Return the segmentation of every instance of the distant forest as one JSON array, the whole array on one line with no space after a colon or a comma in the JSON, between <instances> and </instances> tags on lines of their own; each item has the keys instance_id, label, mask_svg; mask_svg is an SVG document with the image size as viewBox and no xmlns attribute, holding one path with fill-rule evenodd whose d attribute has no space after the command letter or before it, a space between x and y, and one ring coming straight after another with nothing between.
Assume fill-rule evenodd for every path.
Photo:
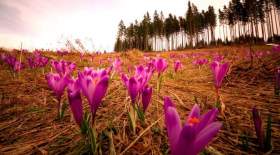
<instances>
[{"instance_id":1,"label":"distant forest","mask_svg":"<svg viewBox=\"0 0 280 155\"><path fill-rule=\"evenodd\" d=\"M189 48L199 48L208 46L227 45L233 44L252 43L279 42L280 38L280 0L231 0L228 5L220 8L216 14L214 6L209 6L207 10L203 10L199 13L197 6L189 1L187 4L187 10L185 15L177 17L171 13L166 17L164 17L163 12L154 11L153 17L147 12L141 21L136 21L126 26L122 20L120 21L116 40L114 48L115 51L124 51L135 48L146 51L154 51L177 50Z\"/></svg>"}]
</instances>

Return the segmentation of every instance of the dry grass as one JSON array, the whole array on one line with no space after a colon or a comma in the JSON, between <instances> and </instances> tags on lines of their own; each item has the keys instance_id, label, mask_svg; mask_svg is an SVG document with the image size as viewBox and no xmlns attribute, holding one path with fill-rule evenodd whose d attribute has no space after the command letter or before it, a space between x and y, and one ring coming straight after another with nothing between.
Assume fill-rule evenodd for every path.
<instances>
[{"instance_id":1,"label":"dry grass","mask_svg":"<svg viewBox=\"0 0 280 155\"><path fill-rule=\"evenodd\" d=\"M0 154L81 154L86 153L87 149L78 128L72 119L70 110L68 109L63 120L59 121L55 120L56 113L55 106L56 100L48 88L41 70L38 71L38 75L35 81L34 71L29 69L23 70L17 78L13 78L6 64L0 64ZM166 154L168 151L168 142L164 122L161 115L157 116L156 105L160 105L159 113L163 115L162 106L162 100L164 96L170 96L175 102L183 121L194 103L194 98L196 96L204 112L214 106L214 91L211 74L208 66L197 69L191 63L193 59L189 58L185 58L181 59L185 69L178 74L170 75L173 68L173 61L169 57L169 53L160 53L161 56L168 59L170 65L168 70L164 77L164 82L159 96L153 94L151 106L148 109L146 116L146 124L137 124L137 130L135 136L129 130L126 110L129 100L126 96L126 90L123 85L118 76L114 77L110 84L108 93L97 113L96 120L96 129L99 136L100 149L103 154L109 154L109 144L113 143L117 154ZM218 51L226 55L228 60L232 62L230 73L226 78L221 92L223 101L226 105L226 118L219 116L219 120L223 122L223 127L216 138L211 143L207 150L213 154L218 152L224 154L261 154L257 144L251 114L251 109L255 104L260 109L264 120L266 120L268 114L272 114L272 127L273 147L272 154L280 154L280 121L279 98L274 97L274 69L280 60L280 56L275 55L260 59L255 61L253 68L249 68L249 63L244 61L234 61L234 56L244 55L245 47L222 47L213 49L203 49L191 51L177 52L172 52L178 54L186 53L208 51L207 52ZM109 65L107 58L113 58L119 55L124 62L125 70L132 65L143 63L143 53L137 51L133 51L125 54L107 54L95 56L92 63L90 55L85 56L84 60L80 63L78 54L70 54L62 57L64 59L76 62L81 70L85 66L91 66L96 67L100 66L98 61L103 60L102 67L108 67ZM248 150L244 150L242 146L242 135L247 135L249 146ZM53 53L44 53L45 56L55 59L62 58ZM151 79L151 85L156 89L156 78ZM87 101L83 98L84 109L88 109ZM45 68L45 72L51 71L49 66ZM157 53L148 53L149 56L155 56ZM113 141L110 141L110 136L112 132L112 136ZM63 100L67 101L65 93ZM259 49L268 47L255 47ZM24 53L24 58L28 55Z\"/></svg>"}]
</instances>

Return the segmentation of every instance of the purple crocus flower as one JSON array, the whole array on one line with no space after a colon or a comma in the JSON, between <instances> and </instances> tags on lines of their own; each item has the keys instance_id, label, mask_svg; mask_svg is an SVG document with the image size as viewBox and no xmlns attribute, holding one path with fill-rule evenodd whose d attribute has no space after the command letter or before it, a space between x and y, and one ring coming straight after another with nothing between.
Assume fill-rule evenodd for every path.
<instances>
[{"instance_id":1,"label":"purple crocus flower","mask_svg":"<svg viewBox=\"0 0 280 155\"><path fill-rule=\"evenodd\" d=\"M73 114L75 120L77 124L81 127L83 119L83 113L82 100L80 92L80 88L79 85L78 80L73 80L72 78L69 82L67 87L69 88L67 90L68 94L68 98L71 110Z\"/></svg>"},{"instance_id":2,"label":"purple crocus flower","mask_svg":"<svg viewBox=\"0 0 280 155\"><path fill-rule=\"evenodd\" d=\"M126 87L128 87L128 91L131 98L131 100L133 104L135 103L139 93L139 88L140 90L139 86L139 84L140 86L139 81L136 80L135 77L131 77L128 82L128 86Z\"/></svg>"},{"instance_id":3,"label":"purple crocus flower","mask_svg":"<svg viewBox=\"0 0 280 155\"><path fill-rule=\"evenodd\" d=\"M39 67L44 67L48 64L49 60L48 58L44 57L40 57L40 60Z\"/></svg>"},{"instance_id":4,"label":"purple crocus flower","mask_svg":"<svg viewBox=\"0 0 280 155\"><path fill-rule=\"evenodd\" d=\"M165 122L167 130L168 137L172 155L195 155L202 151L205 146L213 139L218 132L222 126L222 123L215 121L218 113L218 110L215 108L204 114L200 116L200 110L198 105L194 105L185 123L182 128L179 115L175 107L169 97L164 97L164 104Z\"/></svg>"},{"instance_id":5,"label":"purple crocus flower","mask_svg":"<svg viewBox=\"0 0 280 155\"><path fill-rule=\"evenodd\" d=\"M167 69L168 65L167 61L165 59L161 58L158 58L154 60L154 64L155 68L157 70L159 77L160 75L161 74Z\"/></svg>"},{"instance_id":6,"label":"purple crocus flower","mask_svg":"<svg viewBox=\"0 0 280 155\"><path fill-rule=\"evenodd\" d=\"M67 85L68 81L68 78L64 76L60 76L59 74L54 73L50 73L46 75L46 78L48 85L54 93L56 95L58 102L57 107L58 115L60 115L61 103L61 98L63 94L64 90Z\"/></svg>"},{"instance_id":7,"label":"purple crocus flower","mask_svg":"<svg viewBox=\"0 0 280 155\"><path fill-rule=\"evenodd\" d=\"M24 67L23 63L22 63L19 61L15 61L12 65L13 70L16 72L17 72L21 71Z\"/></svg>"},{"instance_id":8,"label":"purple crocus flower","mask_svg":"<svg viewBox=\"0 0 280 155\"><path fill-rule=\"evenodd\" d=\"M143 65L140 65L135 67L135 73L133 77L128 78L128 76L124 74L121 75L121 78L124 84L128 91L128 93L131 99L132 105L137 104L139 107L138 103L139 104L140 97L142 97L143 111L147 111L146 110L150 102L152 93L152 87L151 89L148 85L148 83L153 73L153 69L152 71L151 68L142 66Z\"/></svg>"},{"instance_id":9,"label":"purple crocus flower","mask_svg":"<svg viewBox=\"0 0 280 155\"><path fill-rule=\"evenodd\" d=\"M147 110L148 106L150 103L152 95L152 88L147 86L146 86L143 91L142 94L142 99L143 111L145 112Z\"/></svg>"},{"instance_id":10,"label":"purple crocus flower","mask_svg":"<svg viewBox=\"0 0 280 155\"><path fill-rule=\"evenodd\" d=\"M224 56L220 55L216 54L218 55L214 55L213 60L214 61L216 61L221 62L224 58Z\"/></svg>"},{"instance_id":11,"label":"purple crocus flower","mask_svg":"<svg viewBox=\"0 0 280 155\"><path fill-rule=\"evenodd\" d=\"M52 66L57 72L58 73L62 76L70 76L71 72L72 73L76 67L76 65L75 64L71 62L67 62L63 60L59 61L52 61L51 64Z\"/></svg>"},{"instance_id":12,"label":"purple crocus flower","mask_svg":"<svg viewBox=\"0 0 280 155\"><path fill-rule=\"evenodd\" d=\"M45 67L47 64L49 60L48 58L42 56L40 52L40 50L39 52L38 50L34 52L34 59L33 60L36 67Z\"/></svg>"},{"instance_id":13,"label":"purple crocus flower","mask_svg":"<svg viewBox=\"0 0 280 155\"><path fill-rule=\"evenodd\" d=\"M35 63L32 58L33 57L31 57L27 58L27 59L29 67L33 69L34 68L36 67Z\"/></svg>"},{"instance_id":14,"label":"purple crocus flower","mask_svg":"<svg viewBox=\"0 0 280 155\"><path fill-rule=\"evenodd\" d=\"M208 60L206 59L198 59L193 61L193 65L200 66L204 65L208 63Z\"/></svg>"},{"instance_id":15,"label":"purple crocus flower","mask_svg":"<svg viewBox=\"0 0 280 155\"><path fill-rule=\"evenodd\" d=\"M147 86L150 79L153 73L153 72L149 67L145 67L141 65L135 67L135 73L133 77L128 78L128 76L124 74L121 75L121 78L125 85L128 90L128 92L130 96L132 103L132 104L136 103L137 100L139 96L144 90L145 87Z\"/></svg>"},{"instance_id":16,"label":"purple crocus flower","mask_svg":"<svg viewBox=\"0 0 280 155\"><path fill-rule=\"evenodd\" d=\"M89 103L91 109L92 115L92 123L94 122L94 118L98 107L100 106L101 102L105 95L109 84L109 77L106 71L107 70L101 70L97 71L87 68L83 71L85 72L79 72L78 74L78 78L81 89L83 93L86 97Z\"/></svg>"},{"instance_id":17,"label":"purple crocus flower","mask_svg":"<svg viewBox=\"0 0 280 155\"><path fill-rule=\"evenodd\" d=\"M121 67L122 63L120 59L121 58L116 58L112 64L113 68L116 72L121 72Z\"/></svg>"},{"instance_id":18,"label":"purple crocus flower","mask_svg":"<svg viewBox=\"0 0 280 155\"><path fill-rule=\"evenodd\" d=\"M149 66L147 67L142 66L144 65L140 65L135 67L135 72L134 76L138 79L138 82L139 80L141 84L140 85L142 91L142 88L146 85L147 85L148 82L151 78L153 74L154 70L150 67Z\"/></svg>"},{"instance_id":19,"label":"purple crocus flower","mask_svg":"<svg viewBox=\"0 0 280 155\"><path fill-rule=\"evenodd\" d=\"M255 107L253 107L252 111L254 124L256 133L258 140L259 143L261 147L263 147L264 133L262 125L262 120L259 112L257 108Z\"/></svg>"},{"instance_id":20,"label":"purple crocus flower","mask_svg":"<svg viewBox=\"0 0 280 155\"><path fill-rule=\"evenodd\" d=\"M229 68L229 64L227 63L221 64L221 63L217 61L213 61L211 64L211 69L213 73L214 77L214 81L216 89L217 89L221 88L222 82L224 78L227 73Z\"/></svg>"},{"instance_id":21,"label":"purple crocus flower","mask_svg":"<svg viewBox=\"0 0 280 155\"><path fill-rule=\"evenodd\" d=\"M176 72L183 67L183 66L180 60L176 60L174 63L174 71Z\"/></svg>"},{"instance_id":22,"label":"purple crocus flower","mask_svg":"<svg viewBox=\"0 0 280 155\"><path fill-rule=\"evenodd\" d=\"M137 100L137 98L140 92L139 93L140 89L140 85L141 85L139 81L134 77L128 78L127 75L123 74L121 76L122 81L124 82L125 86L128 90L128 93L131 99L132 104L135 104Z\"/></svg>"},{"instance_id":23,"label":"purple crocus flower","mask_svg":"<svg viewBox=\"0 0 280 155\"><path fill-rule=\"evenodd\" d=\"M69 81L67 77L63 76L58 75L60 74L54 73L50 73L46 75L46 78L48 85L52 90L55 94L58 100L60 101L61 97L63 94L64 90L67 85L68 81Z\"/></svg>"}]
</instances>

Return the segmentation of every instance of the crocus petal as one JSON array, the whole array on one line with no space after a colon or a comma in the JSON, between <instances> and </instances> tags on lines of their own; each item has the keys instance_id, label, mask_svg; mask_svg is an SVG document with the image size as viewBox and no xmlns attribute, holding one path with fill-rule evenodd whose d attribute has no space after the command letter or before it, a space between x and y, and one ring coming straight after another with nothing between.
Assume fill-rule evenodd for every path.
<instances>
[{"instance_id":1,"label":"crocus petal","mask_svg":"<svg viewBox=\"0 0 280 155\"><path fill-rule=\"evenodd\" d=\"M229 63L226 63L219 67L220 70L217 71L217 76L216 74L217 82L218 86L221 87L222 82L228 70L229 65L227 64Z\"/></svg>"},{"instance_id":2,"label":"crocus petal","mask_svg":"<svg viewBox=\"0 0 280 155\"><path fill-rule=\"evenodd\" d=\"M93 102L91 101L91 97L90 97L94 90L94 86L89 87L89 85L90 85L92 81L91 82L91 78L89 78L85 75L83 73L79 72L78 75L78 81L80 85L80 87L84 95L85 95L89 102L89 103Z\"/></svg>"},{"instance_id":3,"label":"crocus petal","mask_svg":"<svg viewBox=\"0 0 280 155\"><path fill-rule=\"evenodd\" d=\"M179 115L174 107L171 107L167 105L168 107L165 112L165 122L167 130L168 137L171 149L171 152L174 152L176 147L177 142L182 129Z\"/></svg>"},{"instance_id":4,"label":"crocus petal","mask_svg":"<svg viewBox=\"0 0 280 155\"><path fill-rule=\"evenodd\" d=\"M142 65L140 65L136 67L136 73L135 71L136 75L138 75L142 74L142 73L144 70L144 66Z\"/></svg>"},{"instance_id":5,"label":"crocus petal","mask_svg":"<svg viewBox=\"0 0 280 155\"><path fill-rule=\"evenodd\" d=\"M143 109L145 112L150 102L152 95L152 88L151 87L149 88L150 87L145 87L145 88L142 94L142 99Z\"/></svg>"},{"instance_id":6,"label":"crocus petal","mask_svg":"<svg viewBox=\"0 0 280 155\"><path fill-rule=\"evenodd\" d=\"M255 106L252 110L254 124L256 133L258 140L262 147L263 144L264 134L263 132L262 121L262 120L259 112L257 108Z\"/></svg>"},{"instance_id":7,"label":"crocus petal","mask_svg":"<svg viewBox=\"0 0 280 155\"><path fill-rule=\"evenodd\" d=\"M195 145L193 146L194 152L194 154L198 154L214 137L218 132L222 126L222 123L218 122L215 122L210 124L200 132L197 135L197 137L195 141Z\"/></svg>"},{"instance_id":8,"label":"crocus petal","mask_svg":"<svg viewBox=\"0 0 280 155\"><path fill-rule=\"evenodd\" d=\"M104 77L97 83L93 94L91 94L92 96L92 101L91 108L93 114L94 112L94 115L97 109L100 105L103 97L105 96L109 83L109 77L107 76L105 77Z\"/></svg>"},{"instance_id":9,"label":"crocus petal","mask_svg":"<svg viewBox=\"0 0 280 155\"><path fill-rule=\"evenodd\" d=\"M71 110L73 114L75 121L80 127L83 120L83 116L82 99L80 93L79 88L76 81L72 81L70 82L69 82L67 91L68 93L68 98Z\"/></svg>"},{"instance_id":10,"label":"crocus petal","mask_svg":"<svg viewBox=\"0 0 280 155\"><path fill-rule=\"evenodd\" d=\"M200 117L200 110L198 105L196 104L195 104L192 109L188 116L187 121L191 118L195 118L193 117L198 118Z\"/></svg>"},{"instance_id":11,"label":"crocus petal","mask_svg":"<svg viewBox=\"0 0 280 155\"><path fill-rule=\"evenodd\" d=\"M136 99L138 95L138 84L135 78L133 77L132 76L129 80L128 91L129 89L129 94L131 98L132 103L134 104L136 101Z\"/></svg>"},{"instance_id":12,"label":"crocus petal","mask_svg":"<svg viewBox=\"0 0 280 155\"><path fill-rule=\"evenodd\" d=\"M123 74L122 73L121 78L126 87L127 89L128 87L128 80L129 82L127 75Z\"/></svg>"},{"instance_id":13,"label":"crocus petal","mask_svg":"<svg viewBox=\"0 0 280 155\"><path fill-rule=\"evenodd\" d=\"M210 66L213 73L215 85L216 88L220 88L222 83L222 81L226 74L228 70L229 66L229 64L228 63L222 64L219 63L221 62L215 61L211 63L211 66Z\"/></svg>"},{"instance_id":14,"label":"crocus petal","mask_svg":"<svg viewBox=\"0 0 280 155\"><path fill-rule=\"evenodd\" d=\"M58 100L60 100L60 99L63 94L65 87L67 86L68 80L66 77L62 77L58 74L50 73L46 75L46 78L49 86L53 91L56 95Z\"/></svg>"},{"instance_id":15,"label":"crocus petal","mask_svg":"<svg viewBox=\"0 0 280 155\"><path fill-rule=\"evenodd\" d=\"M164 97L164 111L166 112L169 107L174 107L174 105L170 98L168 97Z\"/></svg>"},{"instance_id":16,"label":"crocus petal","mask_svg":"<svg viewBox=\"0 0 280 155\"><path fill-rule=\"evenodd\" d=\"M187 125L185 125L182 130L180 134L177 142L173 150L172 148L171 151L172 155L195 155L194 151L194 143L196 136L196 132L193 126Z\"/></svg>"},{"instance_id":17,"label":"crocus petal","mask_svg":"<svg viewBox=\"0 0 280 155\"><path fill-rule=\"evenodd\" d=\"M196 127L196 131L199 132L204 128L211 123L215 121L218 113L218 109L216 108L213 109L204 114L200 117L200 121L197 125Z\"/></svg>"}]
</instances>

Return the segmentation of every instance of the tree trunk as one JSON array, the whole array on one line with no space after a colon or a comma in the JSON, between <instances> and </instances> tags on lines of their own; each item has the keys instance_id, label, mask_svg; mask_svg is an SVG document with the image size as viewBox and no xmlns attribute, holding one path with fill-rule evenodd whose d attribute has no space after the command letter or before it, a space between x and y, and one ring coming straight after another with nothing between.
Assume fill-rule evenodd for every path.
<instances>
[{"instance_id":1,"label":"tree trunk","mask_svg":"<svg viewBox=\"0 0 280 155\"><path fill-rule=\"evenodd\" d=\"M265 23L261 22L261 28L263 41L265 41L264 26L264 24Z\"/></svg>"},{"instance_id":2,"label":"tree trunk","mask_svg":"<svg viewBox=\"0 0 280 155\"><path fill-rule=\"evenodd\" d=\"M272 38L273 38L275 33L274 32L274 27L273 23L274 24L273 22L271 10L269 14L269 15L271 23L272 33Z\"/></svg>"},{"instance_id":3,"label":"tree trunk","mask_svg":"<svg viewBox=\"0 0 280 155\"><path fill-rule=\"evenodd\" d=\"M279 23L277 21L276 15L277 17L276 13L275 8L273 8L274 14L275 24L277 36L279 34L278 30L278 26L277 26ZM278 24L277 25L277 23L278 23Z\"/></svg>"},{"instance_id":4,"label":"tree trunk","mask_svg":"<svg viewBox=\"0 0 280 155\"><path fill-rule=\"evenodd\" d=\"M184 31L181 32L182 38L182 44L181 45L183 50L184 46Z\"/></svg>"}]
</instances>

